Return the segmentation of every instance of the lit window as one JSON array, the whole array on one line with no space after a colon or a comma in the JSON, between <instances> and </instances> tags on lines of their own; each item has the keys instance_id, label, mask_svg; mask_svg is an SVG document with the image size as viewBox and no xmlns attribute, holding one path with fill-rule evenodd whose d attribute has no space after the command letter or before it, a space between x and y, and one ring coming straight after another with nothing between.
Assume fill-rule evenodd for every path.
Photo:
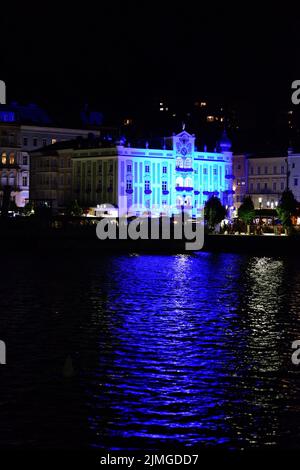
<instances>
[{"instance_id":1,"label":"lit window","mask_svg":"<svg viewBox=\"0 0 300 470\"><path fill-rule=\"evenodd\" d=\"M211 115L208 115L207 118L207 122L213 122L215 119L215 117Z\"/></svg>"},{"instance_id":2,"label":"lit window","mask_svg":"<svg viewBox=\"0 0 300 470\"><path fill-rule=\"evenodd\" d=\"M57 139L53 138L51 140L51 144L55 144L57 141Z\"/></svg>"},{"instance_id":3,"label":"lit window","mask_svg":"<svg viewBox=\"0 0 300 470\"><path fill-rule=\"evenodd\" d=\"M178 157L176 160L176 167L179 168L183 168L183 161L181 157Z\"/></svg>"},{"instance_id":4,"label":"lit window","mask_svg":"<svg viewBox=\"0 0 300 470\"><path fill-rule=\"evenodd\" d=\"M7 156L5 152L3 152L2 155L2 160L1 160L3 165L7 164L6 163Z\"/></svg>"},{"instance_id":5,"label":"lit window","mask_svg":"<svg viewBox=\"0 0 300 470\"><path fill-rule=\"evenodd\" d=\"M9 164L12 165L15 163L15 158L13 153L11 153L9 159Z\"/></svg>"},{"instance_id":6,"label":"lit window","mask_svg":"<svg viewBox=\"0 0 300 470\"><path fill-rule=\"evenodd\" d=\"M183 187L183 178L181 177L177 177L176 180L176 187Z\"/></svg>"},{"instance_id":7,"label":"lit window","mask_svg":"<svg viewBox=\"0 0 300 470\"><path fill-rule=\"evenodd\" d=\"M188 188L192 187L192 179L188 177L188 178L185 179L185 187L189 187Z\"/></svg>"},{"instance_id":8,"label":"lit window","mask_svg":"<svg viewBox=\"0 0 300 470\"><path fill-rule=\"evenodd\" d=\"M185 163L185 168L190 168L188 169L192 168L192 159L190 158L186 158Z\"/></svg>"}]
</instances>

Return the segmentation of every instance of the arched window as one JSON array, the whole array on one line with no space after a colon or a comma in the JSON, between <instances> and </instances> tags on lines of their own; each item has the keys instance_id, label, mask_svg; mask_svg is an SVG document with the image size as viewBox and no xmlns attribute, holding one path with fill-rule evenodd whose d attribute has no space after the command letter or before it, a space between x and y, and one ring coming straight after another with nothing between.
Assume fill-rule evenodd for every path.
<instances>
[{"instance_id":1,"label":"arched window","mask_svg":"<svg viewBox=\"0 0 300 470\"><path fill-rule=\"evenodd\" d=\"M9 160L9 164L12 165L15 163L15 158L14 153L10 153Z\"/></svg>"},{"instance_id":2,"label":"arched window","mask_svg":"<svg viewBox=\"0 0 300 470\"><path fill-rule=\"evenodd\" d=\"M183 161L181 157L177 157L176 160L176 167L179 168L183 168Z\"/></svg>"},{"instance_id":3,"label":"arched window","mask_svg":"<svg viewBox=\"0 0 300 470\"><path fill-rule=\"evenodd\" d=\"M176 187L183 187L183 178L181 177L177 177L176 180Z\"/></svg>"},{"instance_id":4,"label":"arched window","mask_svg":"<svg viewBox=\"0 0 300 470\"><path fill-rule=\"evenodd\" d=\"M183 198L181 196L177 196L176 201L176 206L182 206L183 204Z\"/></svg>"},{"instance_id":5,"label":"arched window","mask_svg":"<svg viewBox=\"0 0 300 470\"><path fill-rule=\"evenodd\" d=\"M1 160L3 165L5 165L7 160L7 156L5 152L3 152L2 155L2 159Z\"/></svg>"},{"instance_id":6,"label":"arched window","mask_svg":"<svg viewBox=\"0 0 300 470\"><path fill-rule=\"evenodd\" d=\"M188 157L188 158L185 159L185 168L192 168L192 159Z\"/></svg>"},{"instance_id":7,"label":"arched window","mask_svg":"<svg viewBox=\"0 0 300 470\"><path fill-rule=\"evenodd\" d=\"M192 179L190 177L186 177L188 178L185 178L185 187L192 187Z\"/></svg>"}]
</instances>

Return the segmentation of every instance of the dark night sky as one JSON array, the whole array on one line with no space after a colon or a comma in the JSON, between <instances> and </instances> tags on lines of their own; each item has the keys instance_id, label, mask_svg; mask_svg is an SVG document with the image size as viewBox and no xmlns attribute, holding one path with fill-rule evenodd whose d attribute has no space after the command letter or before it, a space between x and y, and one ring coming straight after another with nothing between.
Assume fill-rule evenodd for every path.
<instances>
[{"instance_id":1,"label":"dark night sky","mask_svg":"<svg viewBox=\"0 0 300 470\"><path fill-rule=\"evenodd\" d=\"M62 10L60 6L51 3L31 7L25 1L21 6L5 7L0 19L1 35L1 76L8 84L8 99L27 102L33 101L51 108L57 106L73 108L89 101L95 109L111 112L128 111L145 106L151 99L163 96L170 97L179 103L202 96L212 96L224 101L235 101L253 105L261 112L273 117L278 110L290 107L290 81L300 77L300 22L294 9L284 11L272 3L266 12L256 7L248 8L244 4L230 8L227 1L222 7L210 1L208 8L202 1L195 8L195 2L183 2L179 5L162 6L164 2L132 3L111 1L107 2L67 3L69 10Z\"/></svg>"}]
</instances>

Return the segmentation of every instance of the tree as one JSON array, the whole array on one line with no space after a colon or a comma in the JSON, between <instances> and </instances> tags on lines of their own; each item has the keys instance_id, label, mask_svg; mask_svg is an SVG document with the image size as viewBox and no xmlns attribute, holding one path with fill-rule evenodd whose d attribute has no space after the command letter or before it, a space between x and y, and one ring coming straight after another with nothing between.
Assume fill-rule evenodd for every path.
<instances>
[{"instance_id":1,"label":"tree","mask_svg":"<svg viewBox=\"0 0 300 470\"><path fill-rule=\"evenodd\" d=\"M225 207L222 204L219 198L215 196L212 196L206 201L204 209L204 217L208 225L209 229L209 230L213 231L215 230L215 226L222 221L225 217L227 212Z\"/></svg>"},{"instance_id":2,"label":"tree","mask_svg":"<svg viewBox=\"0 0 300 470\"><path fill-rule=\"evenodd\" d=\"M247 228L247 233L250 234L250 225L253 220L255 216L255 211L253 202L250 196L246 196L243 200L242 204L241 205L238 210L238 218L240 219L246 224Z\"/></svg>"},{"instance_id":3,"label":"tree","mask_svg":"<svg viewBox=\"0 0 300 470\"><path fill-rule=\"evenodd\" d=\"M23 209L23 213L27 216L32 215L34 210L34 207L32 202L27 202L24 207Z\"/></svg>"},{"instance_id":4,"label":"tree","mask_svg":"<svg viewBox=\"0 0 300 470\"><path fill-rule=\"evenodd\" d=\"M292 191L287 189L283 192L279 203L277 208L277 212L279 217L286 232L287 233L292 224L291 217L291 216L295 214L297 207L297 202Z\"/></svg>"},{"instance_id":5,"label":"tree","mask_svg":"<svg viewBox=\"0 0 300 470\"><path fill-rule=\"evenodd\" d=\"M73 216L80 216L83 214L83 210L79 205L77 200L75 200L71 202L67 209L67 214Z\"/></svg>"}]
</instances>

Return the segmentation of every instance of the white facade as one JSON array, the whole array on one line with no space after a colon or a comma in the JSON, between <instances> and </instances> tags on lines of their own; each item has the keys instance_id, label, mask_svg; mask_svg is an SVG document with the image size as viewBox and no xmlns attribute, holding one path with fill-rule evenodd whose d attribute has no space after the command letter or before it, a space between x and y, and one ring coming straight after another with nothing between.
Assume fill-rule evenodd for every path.
<instances>
[{"instance_id":1,"label":"white facade","mask_svg":"<svg viewBox=\"0 0 300 470\"><path fill-rule=\"evenodd\" d=\"M289 187L292 191L296 199L300 202L300 154L298 153L294 153L290 150L288 156L289 178Z\"/></svg>"},{"instance_id":2,"label":"white facade","mask_svg":"<svg viewBox=\"0 0 300 470\"><path fill-rule=\"evenodd\" d=\"M121 210L127 210L134 215L146 212L153 214L169 214L187 210L196 215L201 209L208 198L214 194L220 198L223 204L229 207L232 205L232 154L228 149L228 143L224 144L222 152L199 152L195 150L195 137L185 131L166 140L169 149L133 148L122 145L108 149L89 149L85 151L75 151L73 159L73 182L74 196L84 205L99 205L107 203L115 204Z\"/></svg>"},{"instance_id":3,"label":"white facade","mask_svg":"<svg viewBox=\"0 0 300 470\"><path fill-rule=\"evenodd\" d=\"M13 172L7 172L2 175L2 184L10 184L15 190L12 191L11 196L15 201L18 207L23 207L29 199L30 169L30 160L29 151L50 145L58 142L76 139L78 137L86 138L90 134L91 130L74 129L25 125L20 125L18 129L18 135L16 136L17 148L10 148L9 153L14 153L15 157L15 162L18 166L18 170L13 176ZM100 135L100 131L93 131L93 135Z\"/></svg>"},{"instance_id":4,"label":"white facade","mask_svg":"<svg viewBox=\"0 0 300 470\"><path fill-rule=\"evenodd\" d=\"M280 200L282 192L286 189L287 182L286 163L286 157L273 157L257 158L248 158L248 193L252 198L255 209L264 208L276 208Z\"/></svg>"}]
</instances>

